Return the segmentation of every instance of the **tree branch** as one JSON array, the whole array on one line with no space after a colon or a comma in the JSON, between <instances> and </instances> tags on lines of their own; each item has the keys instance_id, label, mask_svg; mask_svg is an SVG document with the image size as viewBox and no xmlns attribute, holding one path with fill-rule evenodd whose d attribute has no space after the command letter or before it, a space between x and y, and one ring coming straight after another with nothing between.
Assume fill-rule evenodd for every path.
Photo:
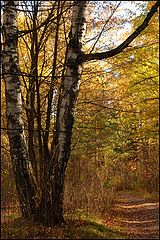
<instances>
[{"instance_id":1,"label":"tree branch","mask_svg":"<svg viewBox=\"0 0 160 240\"><path fill-rule=\"evenodd\" d=\"M142 24L138 27L137 28L124 42L114 49L111 49L113 50L98 53L86 54L80 54L80 56L78 60L80 63L85 62L87 62L93 60L100 60L112 57L118 54L124 50L126 48L127 48L132 41L148 26L148 24L152 17L157 11L159 6L159 2L158 1L152 6L151 10L148 13Z\"/></svg>"}]
</instances>

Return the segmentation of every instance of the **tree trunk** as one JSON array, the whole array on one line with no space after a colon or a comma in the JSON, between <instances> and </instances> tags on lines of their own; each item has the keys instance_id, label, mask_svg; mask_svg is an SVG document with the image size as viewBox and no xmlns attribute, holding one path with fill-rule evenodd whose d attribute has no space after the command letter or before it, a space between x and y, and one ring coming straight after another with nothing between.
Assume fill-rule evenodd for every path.
<instances>
[{"instance_id":1,"label":"tree trunk","mask_svg":"<svg viewBox=\"0 0 160 240\"><path fill-rule=\"evenodd\" d=\"M35 186L30 174L29 165L25 140L24 135L23 125L21 117L22 117L22 99L20 86L19 71L19 65L17 45L17 32L17 24L16 7L18 3L17 1L4 1L3 26L4 41L3 54L3 76L5 81L6 89L7 121L9 141L13 167L14 171L17 190L19 198L21 211L23 216L29 218L33 217L35 213L36 208L34 199L35 191Z\"/></svg>"},{"instance_id":2,"label":"tree trunk","mask_svg":"<svg viewBox=\"0 0 160 240\"><path fill-rule=\"evenodd\" d=\"M45 187L41 195L40 203L36 206L35 199L36 191L34 183L30 173L29 160L24 135L22 118L22 101L20 85L19 73L17 41L18 34L17 24L16 7L18 3L17 1L5 1L3 17L4 41L5 42L3 52L3 73L6 85L7 120L8 126L8 132L10 144L12 159L16 182L17 189L23 216L27 218L33 217L37 221L47 225L59 224L63 222L63 205L64 185L65 173L70 154L70 149L75 107L78 92L80 76L82 68L77 61L79 54L81 54L82 40L82 34L84 31L86 2L75 1L73 9L72 24L69 36L70 40L67 50L67 55L66 74L62 81L61 94L59 98L58 110L57 111L56 134L54 145L54 153L47 166L48 172L44 177Z\"/></svg>"},{"instance_id":3,"label":"tree trunk","mask_svg":"<svg viewBox=\"0 0 160 240\"><path fill-rule=\"evenodd\" d=\"M60 224L64 221L63 216L63 207L64 185L65 175L66 169L70 154L71 139L74 120L75 105L76 103L79 88L79 84L82 68L77 59L81 53L82 43L82 34L84 33L85 17L85 12L87 1L75 1L75 4L73 8L72 24L69 36L70 40L69 42L67 55L66 74L62 81L61 92L59 99L57 114L56 131L56 136L54 140L54 152L50 164L47 168L48 168L48 175L45 180L45 190L43 194L37 215L36 220L44 224L49 225L56 224Z\"/></svg>"}]
</instances>

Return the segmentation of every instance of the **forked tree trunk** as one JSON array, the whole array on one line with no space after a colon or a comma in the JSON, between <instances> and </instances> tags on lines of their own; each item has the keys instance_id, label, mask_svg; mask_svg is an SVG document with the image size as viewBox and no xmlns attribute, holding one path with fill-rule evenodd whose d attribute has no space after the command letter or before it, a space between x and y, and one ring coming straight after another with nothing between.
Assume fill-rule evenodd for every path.
<instances>
[{"instance_id":1,"label":"forked tree trunk","mask_svg":"<svg viewBox=\"0 0 160 240\"><path fill-rule=\"evenodd\" d=\"M47 167L47 174L45 177L45 186L42 193L41 198L39 203L35 204L35 194L36 192L34 183L29 171L28 160L28 153L25 142L22 119L22 101L19 75L19 65L17 43L18 32L17 25L16 6L17 8L18 1L4 1L3 25L4 41L5 42L3 50L3 74L6 85L7 120L10 145L13 165L15 176L17 189L23 216L27 218L33 217L37 221L48 225L59 224L63 222L63 205L64 185L65 173L70 154L71 137L74 120L74 114L79 85L80 76L82 69L76 60L81 52L82 42L82 34L84 31L86 1L75 1L74 3L71 30L69 35L70 39L67 54L67 60L66 73L62 83L61 95L60 96L57 114L56 135L54 145L54 153Z\"/></svg>"},{"instance_id":2,"label":"forked tree trunk","mask_svg":"<svg viewBox=\"0 0 160 240\"><path fill-rule=\"evenodd\" d=\"M55 224L59 224L63 222L63 207L64 185L65 175L66 169L70 154L71 139L74 120L75 105L76 103L79 88L79 84L82 68L80 64L79 65L77 59L80 53L81 55L82 41L82 36L84 32L85 28L85 13L87 1L74 1L75 5L73 7L73 12L71 29L69 35L70 39L68 48L67 59L66 73L62 83L62 87L58 106L56 128L56 135L54 143L54 153L50 164L48 167L48 176L46 176L46 181L45 188L39 208L39 212L37 212L37 220L44 223L50 225Z\"/></svg>"},{"instance_id":3,"label":"forked tree trunk","mask_svg":"<svg viewBox=\"0 0 160 240\"><path fill-rule=\"evenodd\" d=\"M4 1L3 24L3 34L4 40L3 55L3 76L5 81L6 89L6 98L7 118L8 134L9 138L11 155L14 172L17 190L19 198L21 210L24 217L30 218L34 215L36 210L34 198L35 192L35 186L32 178L31 177L29 169L26 145L24 135L22 120L21 118L22 114L22 99L20 86L19 71L19 65L17 43L18 39L17 38L17 24L16 7L19 1Z\"/></svg>"}]
</instances>

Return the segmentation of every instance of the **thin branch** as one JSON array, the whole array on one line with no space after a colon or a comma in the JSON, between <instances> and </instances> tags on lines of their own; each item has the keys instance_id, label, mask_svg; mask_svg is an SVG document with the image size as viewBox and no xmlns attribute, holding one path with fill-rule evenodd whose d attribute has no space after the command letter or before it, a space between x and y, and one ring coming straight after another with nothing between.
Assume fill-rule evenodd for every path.
<instances>
[{"instance_id":1,"label":"thin branch","mask_svg":"<svg viewBox=\"0 0 160 240\"><path fill-rule=\"evenodd\" d=\"M116 109L112 107L110 107L103 105L88 101L89 102L83 102L83 104L91 104L99 107L106 108L106 109L113 110L119 112L123 112L134 113L138 113L140 112L130 110L126 110Z\"/></svg>"},{"instance_id":2,"label":"thin branch","mask_svg":"<svg viewBox=\"0 0 160 240\"><path fill-rule=\"evenodd\" d=\"M35 28L30 29L30 28L27 30L18 30L17 34L18 32L18 35L14 38L12 39L13 41L27 34L29 34L36 31L40 29L44 26L50 22L54 22L57 18L58 17L59 17L66 12L73 6L77 3L74 3L72 4L61 13L60 14L59 16L54 17L54 13L48 15L48 17L39 25ZM9 43L10 42L5 41L7 42L2 42L1 44L2 46Z\"/></svg>"},{"instance_id":3,"label":"thin branch","mask_svg":"<svg viewBox=\"0 0 160 240\"><path fill-rule=\"evenodd\" d=\"M109 51L102 52L89 54L80 54L80 55L77 60L81 63L86 62L93 60L100 60L112 57L120 53L126 48L127 48L132 41L148 26L149 22L154 14L157 12L159 5L159 1L157 1L152 7L151 9L144 20L142 24L138 27L137 28L124 42L114 49L113 49Z\"/></svg>"},{"instance_id":4,"label":"thin branch","mask_svg":"<svg viewBox=\"0 0 160 240\"><path fill-rule=\"evenodd\" d=\"M102 28L101 31L98 36L91 49L89 54L91 54L91 51L92 53L94 49L102 34L106 26L109 22L112 17L120 5L121 3L120 1L119 3L113 11L109 17L105 22L105 23Z\"/></svg>"},{"instance_id":5,"label":"thin branch","mask_svg":"<svg viewBox=\"0 0 160 240\"><path fill-rule=\"evenodd\" d=\"M12 152L6 148L2 145L1 144L1 148L10 153Z\"/></svg>"}]
</instances>

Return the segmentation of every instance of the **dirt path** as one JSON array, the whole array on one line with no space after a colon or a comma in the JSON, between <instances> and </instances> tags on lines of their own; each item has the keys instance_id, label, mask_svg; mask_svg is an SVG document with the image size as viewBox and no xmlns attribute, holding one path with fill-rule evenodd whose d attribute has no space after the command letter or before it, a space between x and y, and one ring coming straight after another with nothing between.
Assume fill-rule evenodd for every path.
<instances>
[{"instance_id":1,"label":"dirt path","mask_svg":"<svg viewBox=\"0 0 160 240\"><path fill-rule=\"evenodd\" d=\"M112 215L111 221L107 225L113 226L118 229L121 233L125 233L128 236L127 239L159 239L159 203L155 201L152 201L147 199L139 198L129 194L121 194L118 199L118 201Z\"/></svg>"}]
</instances>

